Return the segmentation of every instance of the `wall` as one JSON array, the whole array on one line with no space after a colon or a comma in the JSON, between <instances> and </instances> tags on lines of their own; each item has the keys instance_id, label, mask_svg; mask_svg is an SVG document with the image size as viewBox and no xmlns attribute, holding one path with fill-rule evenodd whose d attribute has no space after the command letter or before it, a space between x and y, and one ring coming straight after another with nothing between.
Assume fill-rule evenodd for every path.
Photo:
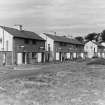
<instances>
[{"instance_id":1,"label":"wall","mask_svg":"<svg viewBox=\"0 0 105 105\"><path fill-rule=\"evenodd\" d=\"M84 52L84 47L80 45L76 46L76 44L72 44L68 43L64 46L60 44L60 42L55 41L49 37L44 34L40 34L41 37L46 40L45 47L46 51L48 51L48 45L50 45L50 60L58 60L59 58L57 57L61 55L60 54L59 52L62 52L61 56L61 60L63 55L64 56L68 58L70 58L70 55L73 55L69 53L73 53L71 52L78 54L76 52L80 53L83 52Z\"/></svg>"},{"instance_id":2,"label":"wall","mask_svg":"<svg viewBox=\"0 0 105 105\"><path fill-rule=\"evenodd\" d=\"M13 37L13 36L4 30L0 27L0 40L1 40L3 41L0 41L0 51L3 51L1 50L6 51L12 51L13 49L13 39L12 41ZM4 35L4 39L3 40L3 35ZM4 45L3 46L3 44L4 44ZM4 48L4 49L3 50L3 48Z\"/></svg>"},{"instance_id":3,"label":"wall","mask_svg":"<svg viewBox=\"0 0 105 105\"><path fill-rule=\"evenodd\" d=\"M55 52L62 52L62 56L65 56L66 57L66 59L69 59L70 58L70 56L73 56L75 59L77 56L79 57L80 55L82 58L81 53L84 53L84 50L83 51L84 47L82 45L78 45L78 46L74 44L66 43L66 45L65 46L60 45L60 42L54 42L54 45L55 45ZM73 55L70 54L73 53ZM56 59L56 56L55 56ZM55 54L56 55L56 54ZM71 58L72 58L72 57Z\"/></svg>"},{"instance_id":4,"label":"wall","mask_svg":"<svg viewBox=\"0 0 105 105\"><path fill-rule=\"evenodd\" d=\"M41 37L46 40L45 45L45 50L48 51L48 45L50 45L50 60L52 61L54 58L54 40L44 34L40 34L40 38Z\"/></svg>"},{"instance_id":5,"label":"wall","mask_svg":"<svg viewBox=\"0 0 105 105\"><path fill-rule=\"evenodd\" d=\"M92 57L95 55L93 54L98 52L98 48L97 45L90 41L89 42L85 44L84 49L85 52L87 52L87 56L90 58L92 58Z\"/></svg>"},{"instance_id":6,"label":"wall","mask_svg":"<svg viewBox=\"0 0 105 105\"><path fill-rule=\"evenodd\" d=\"M18 61L15 61L17 60L17 56L16 53L20 53L25 52L29 53L29 62L32 63L35 61L32 59L32 52L38 52L36 53L40 52L38 53L43 52L44 52L45 42L45 41L36 40L36 44L33 44L31 39L29 39L29 43L27 44L23 41L26 39L22 38L14 38L14 42L13 40L14 44L13 48L14 50L14 59L15 57L14 62L14 63Z\"/></svg>"}]
</instances>

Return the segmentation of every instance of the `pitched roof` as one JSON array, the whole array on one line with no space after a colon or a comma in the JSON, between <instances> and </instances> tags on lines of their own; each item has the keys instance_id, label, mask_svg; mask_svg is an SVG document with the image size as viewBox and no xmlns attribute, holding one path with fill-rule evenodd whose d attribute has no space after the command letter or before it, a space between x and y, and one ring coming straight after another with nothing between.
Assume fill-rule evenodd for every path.
<instances>
[{"instance_id":1,"label":"pitched roof","mask_svg":"<svg viewBox=\"0 0 105 105\"><path fill-rule=\"evenodd\" d=\"M68 43L75 44L84 45L78 41L74 39L67 38L66 36L58 36L50 34L43 33L52 39L57 42L63 42Z\"/></svg>"},{"instance_id":2,"label":"pitched roof","mask_svg":"<svg viewBox=\"0 0 105 105\"><path fill-rule=\"evenodd\" d=\"M97 42L92 42L95 44L100 47L104 47L105 46L101 45L101 43Z\"/></svg>"},{"instance_id":3,"label":"pitched roof","mask_svg":"<svg viewBox=\"0 0 105 105\"><path fill-rule=\"evenodd\" d=\"M13 28L0 26L2 28L9 33L15 37L23 38L34 39L41 40L45 40L42 38L37 34L33 32L29 31L22 30L21 32L20 30Z\"/></svg>"}]
</instances>

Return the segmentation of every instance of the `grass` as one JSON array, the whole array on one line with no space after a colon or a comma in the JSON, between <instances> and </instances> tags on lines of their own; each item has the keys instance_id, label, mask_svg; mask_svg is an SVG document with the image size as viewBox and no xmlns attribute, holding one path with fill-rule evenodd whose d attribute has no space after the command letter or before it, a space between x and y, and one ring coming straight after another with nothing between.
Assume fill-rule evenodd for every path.
<instances>
[{"instance_id":1,"label":"grass","mask_svg":"<svg viewBox=\"0 0 105 105\"><path fill-rule=\"evenodd\" d=\"M47 70L42 72L41 71L35 75L36 74L31 75L27 75L23 77L9 78L5 80L0 83L0 104L3 105L105 105L105 100L104 102L105 94L105 70L104 72L105 67L101 68L104 69L100 71L101 67L100 69L93 68L89 68L89 66L84 63L79 63L73 62L75 63L65 64L60 64L52 65L48 67L42 68Z\"/></svg>"}]
</instances>

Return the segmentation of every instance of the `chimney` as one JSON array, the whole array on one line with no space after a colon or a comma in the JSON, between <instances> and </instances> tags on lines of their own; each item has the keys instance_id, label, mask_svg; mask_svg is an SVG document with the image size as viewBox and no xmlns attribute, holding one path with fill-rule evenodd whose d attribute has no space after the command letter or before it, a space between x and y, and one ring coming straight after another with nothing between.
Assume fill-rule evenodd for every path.
<instances>
[{"instance_id":1,"label":"chimney","mask_svg":"<svg viewBox=\"0 0 105 105\"><path fill-rule=\"evenodd\" d=\"M15 26L14 24L15 28L21 31L23 31L22 26L23 28L23 26L19 24L15 24Z\"/></svg>"},{"instance_id":2,"label":"chimney","mask_svg":"<svg viewBox=\"0 0 105 105\"><path fill-rule=\"evenodd\" d=\"M54 32L55 37L56 36L56 32Z\"/></svg>"}]
</instances>

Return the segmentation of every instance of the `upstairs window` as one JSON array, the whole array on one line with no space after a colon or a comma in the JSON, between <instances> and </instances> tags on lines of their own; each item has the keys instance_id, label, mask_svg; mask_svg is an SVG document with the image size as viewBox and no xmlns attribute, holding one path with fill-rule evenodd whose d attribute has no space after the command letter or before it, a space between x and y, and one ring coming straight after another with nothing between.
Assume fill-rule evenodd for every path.
<instances>
[{"instance_id":1,"label":"upstairs window","mask_svg":"<svg viewBox=\"0 0 105 105\"><path fill-rule=\"evenodd\" d=\"M32 44L36 44L36 40L32 40Z\"/></svg>"},{"instance_id":2,"label":"upstairs window","mask_svg":"<svg viewBox=\"0 0 105 105\"><path fill-rule=\"evenodd\" d=\"M2 38L0 38L0 43L2 43Z\"/></svg>"},{"instance_id":3,"label":"upstairs window","mask_svg":"<svg viewBox=\"0 0 105 105\"><path fill-rule=\"evenodd\" d=\"M63 42L60 42L60 46L66 46L67 44Z\"/></svg>"},{"instance_id":4,"label":"upstairs window","mask_svg":"<svg viewBox=\"0 0 105 105\"><path fill-rule=\"evenodd\" d=\"M29 39L25 39L24 42L25 44L29 44Z\"/></svg>"}]
</instances>

